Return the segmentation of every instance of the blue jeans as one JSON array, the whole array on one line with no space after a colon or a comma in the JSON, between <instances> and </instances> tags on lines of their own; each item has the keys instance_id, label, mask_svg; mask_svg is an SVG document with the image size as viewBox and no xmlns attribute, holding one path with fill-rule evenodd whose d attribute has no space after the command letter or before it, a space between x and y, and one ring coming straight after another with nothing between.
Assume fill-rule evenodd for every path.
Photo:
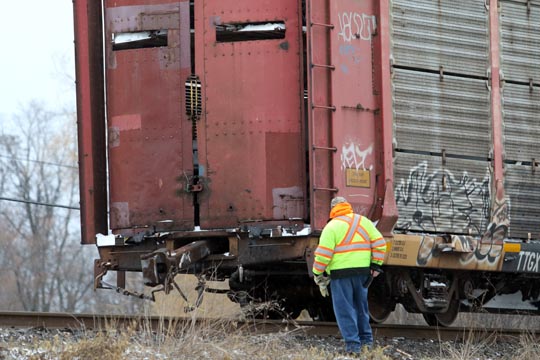
<instances>
[{"instance_id":1,"label":"blue jeans","mask_svg":"<svg viewBox=\"0 0 540 360\"><path fill-rule=\"evenodd\" d=\"M360 352L362 346L367 346L371 347L373 342L372 330L369 321L369 315L367 295L368 289L363 287L363 283L368 279L368 275L356 275L348 277L335 279L330 281L332 299L334 311L339 328L345 342L346 352Z\"/></svg>"}]
</instances>

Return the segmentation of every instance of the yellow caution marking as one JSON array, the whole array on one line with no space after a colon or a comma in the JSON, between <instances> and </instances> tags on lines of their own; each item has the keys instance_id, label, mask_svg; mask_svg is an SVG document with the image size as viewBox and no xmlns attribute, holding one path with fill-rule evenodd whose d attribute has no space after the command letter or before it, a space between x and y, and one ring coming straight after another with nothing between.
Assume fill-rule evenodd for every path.
<instances>
[{"instance_id":1,"label":"yellow caution marking","mask_svg":"<svg viewBox=\"0 0 540 360\"><path fill-rule=\"evenodd\" d=\"M504 251L507 252L516 252L516 253L521 251L521 244L517 243L504 243Z\"/></svg>"}]
</instances>

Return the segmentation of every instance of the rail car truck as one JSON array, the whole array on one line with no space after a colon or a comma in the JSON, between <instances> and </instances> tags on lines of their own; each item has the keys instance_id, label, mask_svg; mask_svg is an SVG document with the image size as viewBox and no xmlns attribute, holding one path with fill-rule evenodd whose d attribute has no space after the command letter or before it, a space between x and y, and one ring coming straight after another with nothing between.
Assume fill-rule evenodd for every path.
<instances>
[{"instance_id":1,"label":"rail car truck","mask_svg":"<svg viewBox=\"0 0 540 360\"><path fill-rule=\"evenodd\" d=\"M331 302L321 297L309 274L313 253L328 216L331 198L345 195L357 212L376 221L388 244L384 273L370 287L370 310L373 321L383 322L399 303L409 312L421 313L429 324L450 325L460 311L506 311L518 309L538 314L540 299L540 180L538 139L540 132L540 0L106 0L74 0L82 233L82 244L96 244L100 252L94 268L96 288L105 287L104 274L118 271L116 288L124 289L125 272L141 272L144 283L155 291L180 290L174 275L187 273L199 276L201 291L209 290L204 279L229 280L228 296L242 305L277 299L291 317L306 308L315 319L328 320L332 317Z\"/></svg>"}]
</instances>

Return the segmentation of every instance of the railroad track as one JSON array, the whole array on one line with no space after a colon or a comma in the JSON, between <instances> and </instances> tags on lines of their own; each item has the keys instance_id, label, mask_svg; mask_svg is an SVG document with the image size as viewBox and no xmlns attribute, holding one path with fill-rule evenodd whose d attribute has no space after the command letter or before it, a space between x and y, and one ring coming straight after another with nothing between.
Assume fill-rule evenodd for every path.
<instances>
[{"instance_id":1,"label":"railroad track","mask_svg":"<svg viewBox=\"0 0 540 360\"><path fill-rule=\"evenodd\" d=\"M255 333L266 333L284 331L292 331L303 332L309 335L330 336L340 336L336 323L303 321L263 320L253 320L243 321L231 319L216 319L189 317L169 317L125 315L80 314L23 312L0 312L0 328L34 328L84 330L101 330L124 327L152 329L156 331L174 329L180 330L195 326L207 326L228 331L235 331L239 330ZM451 327L443 328L424 326L396 325L391 324L373 324L374 337L399 337L419 339L452 340L465 340L469 339L480 340L492 336L516 338L525 333L540 340L540 333L516 329L498 329Z\"/></svg>"}]
</instances>

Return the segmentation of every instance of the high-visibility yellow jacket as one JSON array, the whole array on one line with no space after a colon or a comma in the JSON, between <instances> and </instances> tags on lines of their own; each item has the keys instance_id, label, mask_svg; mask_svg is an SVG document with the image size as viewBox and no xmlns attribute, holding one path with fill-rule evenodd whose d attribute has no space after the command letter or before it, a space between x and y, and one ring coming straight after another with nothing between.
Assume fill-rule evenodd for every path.
<instances>
[{"instance_id":1,"label":"high-visibility yellow jacket","mask_svg":"<svg viewBox=\"0 0 540 360\"><path fill-rule=\"evenodd\" d=\"M371 264L382 265L386 249L386 243L382 235L371 221L365 217L353 213L350 203L342 203L335 206L331 212L331 220L324 228L321 234L318 247L315 252L315 258L312 270L314 274L319 275L326 271L330 275L332 271L348 269L368 272Z\"/></svg>"}]
</instances>

